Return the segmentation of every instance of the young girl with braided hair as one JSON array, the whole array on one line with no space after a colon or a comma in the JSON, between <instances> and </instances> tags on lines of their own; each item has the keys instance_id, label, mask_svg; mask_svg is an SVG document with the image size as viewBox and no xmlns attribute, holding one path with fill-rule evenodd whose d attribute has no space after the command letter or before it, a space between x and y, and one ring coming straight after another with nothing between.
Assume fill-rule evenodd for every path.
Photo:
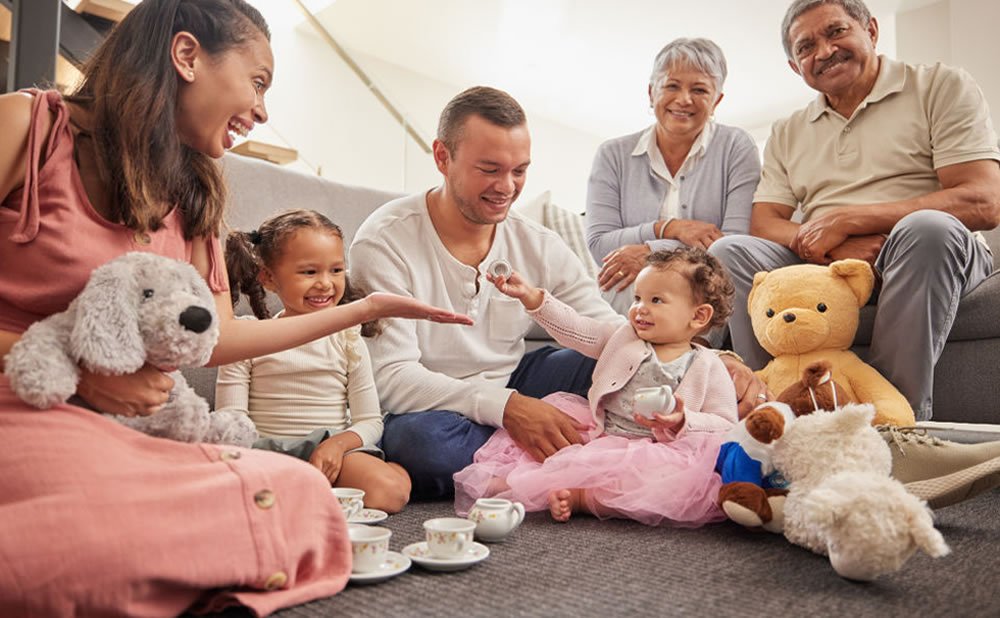
<instances>
[{"instance_id":1,"label":"young girl with braided hair","mask_svg":"<svg viewBox=\"0 0 1000 618\"><path fill-rule=\"evenodd\" d=\"M376 335L378 325L371 322L337 332L291 349L233 363L220 368L216 388L216 408L248 413L262 437L254 447L285 453L307 461L320 470L333 485L365 490L364 505L391 513L398 512L408 501L411 481L402 466L385 462L383 453L376 445L382 435L382 418L367 347L360 337ZM342 230L322 214L309 210L292 210L273 216L251 232L231 231L226 243L226 260L234 306L245 294L257 319L271 319L265 290L276 294L284 307L275 319L317 312L365 297L349 285Z\"/></svg>"}]
</instances>

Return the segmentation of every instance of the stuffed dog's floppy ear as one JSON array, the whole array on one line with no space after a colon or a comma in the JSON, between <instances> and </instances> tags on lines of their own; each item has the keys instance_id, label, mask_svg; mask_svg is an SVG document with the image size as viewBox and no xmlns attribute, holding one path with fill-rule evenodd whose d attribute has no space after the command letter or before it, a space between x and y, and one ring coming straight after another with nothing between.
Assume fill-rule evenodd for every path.
<instances>
[{"instance_id":1,"label":"stuffed dog's floppy ear","mask_svg":"<svg viewBox=\"0 0 1000 618\"><path fill-rule=\"evenodd\" d=\"M88 370L116 375L129 374L139 370L145 362L146 354L138 323L138 307L142 294L136 283L134 268L118 259L95 270L86 286L74 302L76 314L70 337L70 354Z\"/></svg>"}]
</instances>

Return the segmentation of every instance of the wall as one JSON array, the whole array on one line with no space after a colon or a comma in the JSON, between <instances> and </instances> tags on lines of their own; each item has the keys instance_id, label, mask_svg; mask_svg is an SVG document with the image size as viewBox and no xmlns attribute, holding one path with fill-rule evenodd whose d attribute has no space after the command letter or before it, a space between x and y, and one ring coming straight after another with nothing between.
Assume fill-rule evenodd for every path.
<instances>
[{"instance_id":1,"label":"wall","mask_svg":"<svg viewBox=\"0 0 1000 618\"><path fill-rule=\"evenodd\" d=\"M255 0L254 4L264 15L272 29L272 46L275 58L275 82L266 99L270 122L254 130L253 139L297 148L301 159L290 167L341 182L409 193L424 190L441 182L431 158L404 131L338 55L284 0ZM532 163L524 190L522 202L550 189L554 203L581 213L584 209L586 185L593 156L603 137L576 130L526 109L532 136ZM432 142L440 111L451 97L470 84L452 86L371 57L356 53L355 61L365 69L379 89L406 115L426 142Z\"/></svg>"},{"instance_id":2,"label":"wall","mask_svg":"<svg viewBox=\"0 0 1000 618\"><path fill-rule=\"evenodd\" d=\"M547 190L551 190L553 202L571 210L582 212L585 205L586 184L594 154L603 138L570 127L533 112L529 106L526 111L532 138L532 161L522 196L529 198ZM430 142L435 134L440 112L450 99L463 89L477 84L453 85L438 81L363 54L355 54L355 58L369 73L378 85L392 95L393 100L399 102L421 134ZM439 182L439 176L430 157L413 150L419 156L408 158L407 191L418 191ZM511 89L509 93L518 100L518 91ZM431 171L430 177L422 173L425 167Z\"/></svg>"},{"instance_id":3,"label":"wall","mask_svg":"<svg viewBox=\"0 0 1000 618\"><path fill-rule=\"evenodd\" d=\"M907 62L931 64L938 61L964 68L974 77L984 92L991 109L994 126L1000 121L1000 74L996 69L996 62L1000 55L1000 37L997 30L1000 25L1000 3L995 0L943 0L901 12L897 16L897 57Z\"/></svg>"},{"instance_id":4,"label":"wall","mask_svg":"<svg viewBox=\"0 0 1000 618\"><path fill-rule=\"evenodd\" d=\"M340 182L398 191L403 189L404 131L383 109L372 94L327 44L303 20L302 14L287 0L258 0L253 3L264 15L272 29L272 47L275 58L275 81L266 98L270 122L255 129L251 137L257 140L296 148L300 159L289 167L308 173L317 173Z\"/></svg>"}]
</instances>

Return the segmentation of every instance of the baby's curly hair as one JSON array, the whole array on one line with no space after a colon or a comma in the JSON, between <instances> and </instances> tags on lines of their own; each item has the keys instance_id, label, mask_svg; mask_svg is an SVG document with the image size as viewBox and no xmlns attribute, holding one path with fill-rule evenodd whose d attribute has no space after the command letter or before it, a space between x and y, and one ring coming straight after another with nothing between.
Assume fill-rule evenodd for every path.
<instances>
[{"instance_id":1,"label":"baby's curly hair","mask_svg":"<svg viewBox=\"0 0 1000 618\"><path fill-rule=\"evenodd\" d=\"M651 253L646 260L647 266L660 270L675 270L687 279L696 302L709 304L713 309L713 316L706 329L718 327L726 323L733 310L734 287L725 269L718 259L701 249L690 247L683 247L671 250L661 250Z\"/></svg>"}]
</instances>

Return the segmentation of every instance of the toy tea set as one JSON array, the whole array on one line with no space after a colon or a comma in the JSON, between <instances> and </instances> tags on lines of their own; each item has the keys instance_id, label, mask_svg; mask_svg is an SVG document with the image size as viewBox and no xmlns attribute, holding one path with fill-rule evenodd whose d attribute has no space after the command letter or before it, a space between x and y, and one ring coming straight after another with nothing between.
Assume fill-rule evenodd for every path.
<instances>
[{"instance_id":1,"label":"toy tea set","mask_svg":"<svg viewBox=\"0 0 1000 618\"><path fill-rule=\"evenodd\" d=\"M335 488L331 490L339 502L349 523L349 535L353 556L351 582L358 584L379 583L407 571L414 562L429 571L448 572L463 570L485 560L490 554L490 549L474 539L489 543L502 542L523 521L525 513L523 504L504 499L479 498L466 518L450 517L431 518L423 523L426 540L407 545L401 552L391 551L388 545L393 532L386 528L362 524L371 524L383 521L389 516L382 510L363 508L364 490L350 488Z\"/></svg>"}]
</instances>

